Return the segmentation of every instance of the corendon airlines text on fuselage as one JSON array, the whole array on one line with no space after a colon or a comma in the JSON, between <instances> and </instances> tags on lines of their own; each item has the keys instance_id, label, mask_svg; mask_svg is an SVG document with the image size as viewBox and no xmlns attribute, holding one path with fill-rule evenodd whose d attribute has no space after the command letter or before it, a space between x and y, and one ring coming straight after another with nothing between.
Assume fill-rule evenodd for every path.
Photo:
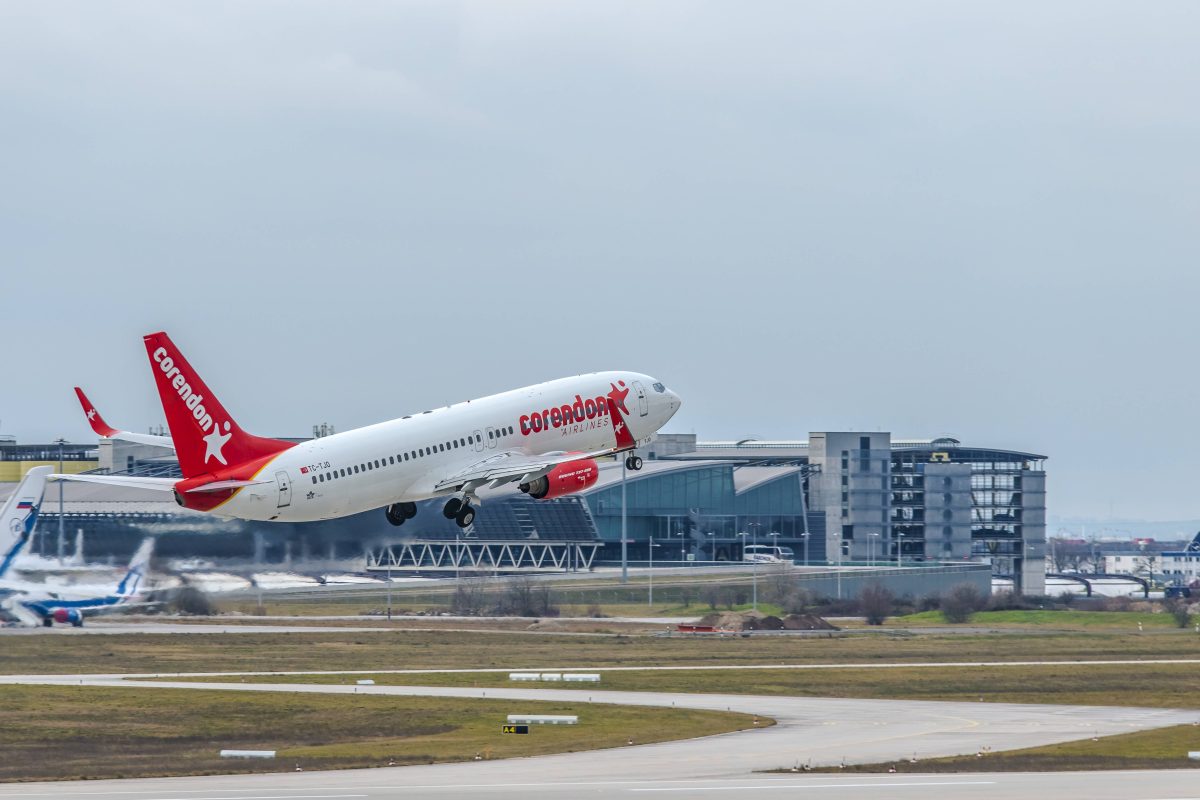
<instances>
[{"instance_id":1,"label":"corendon airlines text on fuselage","mask_svg":"<svg viewBox=\"0 0 1200 800\"><path fill-rule=\"evenodd\" d=\"M593 428L609 425L607 401L604 396L585 400L577 394L572 404L567 404L522 415L519 420L519 428L522 434L526 436L546 430L564 428L563 435Z\"/></svg>"}]
</instances>

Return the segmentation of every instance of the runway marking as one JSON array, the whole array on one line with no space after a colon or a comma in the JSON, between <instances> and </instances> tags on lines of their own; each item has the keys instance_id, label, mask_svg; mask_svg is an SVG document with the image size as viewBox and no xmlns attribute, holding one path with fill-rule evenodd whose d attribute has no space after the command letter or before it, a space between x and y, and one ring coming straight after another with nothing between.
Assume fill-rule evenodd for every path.
<instances>
[{"instance_id":1,"label":"runway marking","mask_svg":"<svg viewBox=\"0 0 1200 800\"><path fill-rule=\"evenodd\" d=\"M633 792L667 792L769 790L789 789L787 790L858 788L893 788L985 785L994 785L996 781L955 781L927 782L897 782L808 784L792 782L783 784L770 784L671 787L637 788L629 790Z\"/></svg>"}]
</instances>

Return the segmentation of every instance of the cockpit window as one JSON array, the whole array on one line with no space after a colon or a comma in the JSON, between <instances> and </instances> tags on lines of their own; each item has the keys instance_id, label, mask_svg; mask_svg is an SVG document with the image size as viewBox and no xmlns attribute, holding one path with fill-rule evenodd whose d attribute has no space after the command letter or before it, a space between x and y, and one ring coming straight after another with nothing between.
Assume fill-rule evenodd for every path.
<instances>
[{"instance_id":1,"label":"cockpit window","mask_svg":"<svg viewBox=\"0 0 1200 800\"><path fill-rule=\"evenodd\" d=\"M652 386L655 391L659 393L665 393L665 385L660 382L655 382Z\"/></svg>"}]
</instances>

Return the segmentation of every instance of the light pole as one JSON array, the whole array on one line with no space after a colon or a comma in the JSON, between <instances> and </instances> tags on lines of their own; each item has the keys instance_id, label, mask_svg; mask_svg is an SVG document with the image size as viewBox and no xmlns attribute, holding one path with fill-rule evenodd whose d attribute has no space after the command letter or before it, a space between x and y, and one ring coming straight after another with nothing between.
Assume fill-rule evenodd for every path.
<instances>
[{"instance_id":1,"label":"light pole","mask_svg":"<svg viewBox=\"0 0 1200 800\"><path fill-rule=\"evenodd\" d=\"M761 523L753 522L747 526L752 528L752 542L755 555L755 561L753 562L752 575L753 575L752 582L752 606L753 610L757 611L757 569L758 565L757 554L757 530L761 527Z\"/></svg>"},{"instance_id":2,"label":"light pole","mask_svg":"<svg viewBox=\"0 0 1200 800\"><path fill-rule=\"evenodd\" d=\"M58 532L57 553L60 564L63 556L64 540L64 482L59 479L59 499ZM65 439L61 437L55 441L59 447L59 474L63 474L64 451ZM44 537L41 550L44 556Z\"/></svg>"},{"instance_id":3,"label":"light pole","mask_svg":"<svg viewBox=\"0 0 1200 800\"><path fill-rule=\"evenodd\" d=\"M809 565L809 551L808 547L810 534L806 531L801 534L803 541L803 562L806 567Z\"/></svg>"},{"instance_id":4,"label":"light pole","mask_svg":"<svg viewBox=\"0 0 1200 800\"><path fill-rule=\"evenodd\" d=\"M752 602L752 608L757 611L757 552L752 552L751 558L752 560L752 583L753 587ZM742 531L735 535L742 538L743 558L743 562L745 559L745 547L746 537L752 535ZM755 523L749 523L752 525Z\"/></svg>"},{"instance_id":5,"label":"light pole","mask_svg":"<svg viewBox=\"0 0 1200 800\"><path fill-rule=\"evenodd\" d=\"M841 583L842 550L841 543L841 534L835 531L834 536L837 558L835 570L836 574L836 597L840 600L842 596Z\"/></svg>"},{"instance_id":6,"label":"light pole","mask_svg":"<svg viewBox=\"0 0 1200 800\"><path fill-rule=\"evenodd\" d=\"M622 563L621 580L622 585L628 583L627 538L626 486L626 466L627 460L622 460L621 487L621 559Z\"/></svg>"},{"instance_id":7,"label":"light pole","mask_svg":"<svg viewBox=\"0 0 1200 800\"><path fill-rule=\"evenodd\" d=\"M869 551L869 566L874 567L874 540L881 535L878 533L872 532L868 533Z\"/></svg>"},{"instance_id":8,"label":"light pole","mask_svg":"<svg viewBox=\"0 0 1200 800\"><path fill-rule=\"evenodd\" d=\"M653 606L653 549L659 546L654 542L652 534L648 539L649 549L649 571L648 606Z\"/></svg>"},{"instance_id":9,"label":"light pole","mask_svg":"<svg viewBox=\"0 0 1200 800\"><path fill-rule=\"evenodd\" d=\"M898 539L897 556L897 566L898 568L902 567L902 553L904 534L903 532L898 532L897 535Z\"/></svg>"}]
</instances>

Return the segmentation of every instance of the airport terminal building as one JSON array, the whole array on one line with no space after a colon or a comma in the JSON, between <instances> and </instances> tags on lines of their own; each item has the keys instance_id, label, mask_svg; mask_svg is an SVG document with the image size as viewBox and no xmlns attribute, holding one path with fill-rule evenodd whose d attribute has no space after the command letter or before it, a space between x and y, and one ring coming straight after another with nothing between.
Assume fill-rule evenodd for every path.
<instances>
[{"instance_id":1,"label":"airport terminal building","mask_svg":"<svg viewBox=\"0 0 1200 800\"><path fill-rule=\"evenodd\" d=\"M480 514L465 532L441 514L442 500L421 502L417 517L398 529L387 523L382 510L326 522L287 524L225 520L182 509L165 493L73 482L62 489L62 538L59 534L59 489L49 488L35 548L48 555L71 553L77 532L83 532L89 557L124 558L144 535L160 535L159 554L170 559L202 558L218 563L290 564L357 561L401 544L410 554L440 542L517 543L574 543L587 548L589 564L619 561L623 534L630 561L680 562L740 560L743 546L753 543L791 547L798 563L913 566L954 563L989 563L996 576L1012 578L1024 594L1044 594L1046 528L1045 456L1028 452L966 445L952 438L905 440L880 432L813 432L803 441L698 441L694 435L662 434L640 452L646 463L640 472L626 472L620 462L603 463L598 481L583 493L537 502L510 486L481 494ZM179 474L171 451L103 439L99 447L72 445L79 468L90 466L115 474ZM59 447L0 442L0 461L15 476L33 463L14 465L32 454L52 464Z\"/></svg>"}]
</instances>

